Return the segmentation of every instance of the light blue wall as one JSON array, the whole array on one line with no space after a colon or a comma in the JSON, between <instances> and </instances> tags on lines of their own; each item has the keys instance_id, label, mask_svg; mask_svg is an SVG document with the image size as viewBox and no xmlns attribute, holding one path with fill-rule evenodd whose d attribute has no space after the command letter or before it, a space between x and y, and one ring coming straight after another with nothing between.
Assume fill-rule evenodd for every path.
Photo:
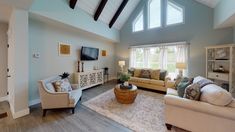
<instances>
[{"instance_id":1,"label":"light blue wall","mask_svg":"<svg viewBox=\"0 0 235 132\"><path fill-rule=\"evenodd\" d=\"M145 9L147 4L147 0L141 2L129 18L129 19L123 27L120 32L120 43L117 44L117 60L124 59L128 62L129 58L129 52L128 48L132 45L136 45L158 43L169 42L186 41L190 43L189 69L189 75L192 76L201 75L205 75L205 46L217 44L221 44L230 43L233 41L233 29L231 28L216 30L213 29L213 9L196 2L195 0L174 0L185 7L185 24L175 26L171 26L164 28L145 30L140 32L134 33L132 31L132 23L138 14L143 8ZM148 13L145 10L144 12L145 19ZM147 25L145 22L145 28Z\"/></svg>"},{"instance_id":2,"label":"light blue wall","mask_svg":"<svg viewBox=\"0 0 235 132\"><path fill-rule=\"evenodd\" d=\"M116 65L114 58L115 58L115 44L109 41L100 38L95 35L79 30L75 29L72 27L52 21L44 19L43 22L41 18L39 22L39 20L34 18L35 19L29 19L29 63L30 61L29 69L29 98L30 102L36 99L39 99L38 88L37 81L54 75L58 75L63 72L67 72L72 73L76 72L77 62L80 57L80 52L81 46L95 47L101 50L107 50L107 56L103 57L99 54L99 61L94 61L84 62L85 71L92 70L95 65L99 68L110 67L110 78L117 76L115 75L116 71L114 65ZM67 57L59 56L58 53L58 44L59 42L71 44L71 56ZM38 53L40 54L40 58L34 58L33 54Z\"/></svg>"},{"instance_id":3,"label":"light blue wall","mask_svg":"<svg viewBox=\"0 0 235 132\"><path fill-rule=\"evenodd\" d=\"M89 15L79 8L77 6L74 10L69 7L68 0L35 0L30 10L31 14L43 16L69 25L74 27L97 35L111 40L117 42L119 41L119 31L114 28L109 29L108 25L103 23L99 21L94 21L93 17Z\"/></svg>"},{"instance_id":4,"label":"light blue wall","mask_svg":"<svg viewBox=\"0 0 235 132\"><path fill-rule=\"evenodd\" d=\"M214 11L214 27L219 27L232 16L235 14L235 0L221 0L219 4L216 7Z\"/></svg>"}]
</instances>

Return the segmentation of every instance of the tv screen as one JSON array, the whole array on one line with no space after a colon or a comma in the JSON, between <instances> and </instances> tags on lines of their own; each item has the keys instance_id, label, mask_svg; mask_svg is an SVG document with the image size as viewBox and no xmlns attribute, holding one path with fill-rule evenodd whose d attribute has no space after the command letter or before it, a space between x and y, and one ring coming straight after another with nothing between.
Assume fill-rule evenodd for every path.
<instances>
[{"instance_id":1,"label":"tv screen","mask_svg":"<svg viewBox=\"0 0 235 132\"><path fill-rule=\"evenodd\" d=\"M82 47L81 52L81 60L85 61L98 60L99 53L99 49L97 48L86 47Z\"/></svg>"}]
</instances>

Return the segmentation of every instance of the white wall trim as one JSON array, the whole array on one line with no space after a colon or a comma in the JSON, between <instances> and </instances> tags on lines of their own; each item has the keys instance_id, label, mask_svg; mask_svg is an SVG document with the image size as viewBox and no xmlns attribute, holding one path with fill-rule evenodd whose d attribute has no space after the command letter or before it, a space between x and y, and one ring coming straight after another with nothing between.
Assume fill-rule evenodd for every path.
<instances>
[{"instance_id":1,"label":"white wall trim","mask_svg":"<svg viewBox=\"0 0 235 132\"><path fill-rule=\"evenodd\" d=\"M5 97L0 97L0 102L8 101L9 97L8 99L8 96L3 96Z\"/></svg>"},{"instance_id":2,"label":"white wall trim","mask_svg":"<svg viewBox=\"0 0 235 132\"><path fill-rule=\"evenodd\" d=\"M12 111L13 120L14 119L21 117L22 117L29 114L29 108L27 108L26 109L16 112L14 112Z\"/></svg>"},{"instance_id":3,"label":"white wall trim","mask_svg":"<svg viewBox=\"0 0 235 132\"><path fill-rule=\"evenodd\" d=\"M41 100L40 99L37 99L29 101L29 106L31 106L41 103Z\"/></svg>"}]
</instances>

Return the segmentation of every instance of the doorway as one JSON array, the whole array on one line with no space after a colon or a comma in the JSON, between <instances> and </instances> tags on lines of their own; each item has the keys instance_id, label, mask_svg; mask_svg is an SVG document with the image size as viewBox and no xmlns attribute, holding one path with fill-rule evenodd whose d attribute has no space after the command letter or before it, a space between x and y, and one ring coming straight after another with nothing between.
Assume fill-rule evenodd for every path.
<instances>
[{"instance_id":1,"label":"doorway","mask_svg":"<svg viewBox=\"0 0 235 132\"><path fill-rule=\"evenodd\" d=\"M0 23L0 101L4 101L4 100L8 94L7 81L7 74L8 56L7 58L8 54L8 50L7 46L8 36L7 37L8 24L6 23Z\"/></svg>"}]
</instances>

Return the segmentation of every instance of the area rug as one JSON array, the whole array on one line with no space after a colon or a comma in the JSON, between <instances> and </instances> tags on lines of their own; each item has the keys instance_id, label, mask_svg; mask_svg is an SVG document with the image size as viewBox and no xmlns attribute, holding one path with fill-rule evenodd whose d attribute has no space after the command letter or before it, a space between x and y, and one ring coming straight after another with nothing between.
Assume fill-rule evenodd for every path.
<instances>
[{"instance_id":1,"label":"area rug","mask_svg":"<svg viewBox=\"0 0 235 132\"><path fill-rule=\"evenodd\" d=\"M164 115L164 104L163 99L164 95L153 92L144 91L142 90L138 90L138 95L134 103L132 104L122 104L118 103L116 99L114 94L113 89L112 89L88 101L82 104L93 110L123 125L128 128L137 132L166 132L167 130L165 126ZM172 132L176 131L178 132L176 128L173 128Z\"/></svg>"}]
</instances>

